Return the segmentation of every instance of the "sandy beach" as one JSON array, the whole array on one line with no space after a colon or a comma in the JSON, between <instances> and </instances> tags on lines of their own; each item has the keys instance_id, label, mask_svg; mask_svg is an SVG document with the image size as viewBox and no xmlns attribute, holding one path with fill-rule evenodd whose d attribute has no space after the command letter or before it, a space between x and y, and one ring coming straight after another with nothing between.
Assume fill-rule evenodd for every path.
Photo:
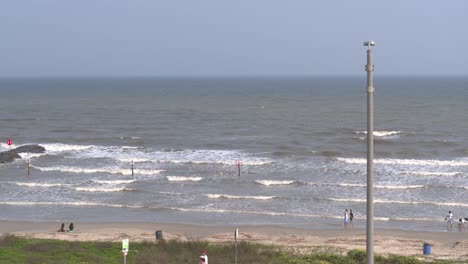
<instances>
[{"instance_id":1,"label":"sandy beach","mask_svg":"<svg viewBox=\"0 0 468 264\"><path fill-rule=\"evenodd\" d=\"M228 243L233 241L233 234L236 227L220 226L211 226L180 224L150 223L75 223L76 232L70 233L61 233L56 231L60 228L60 223L48 222L20 222L0 221L0 234L12 234L24 237L78 241L110 241L117 242L127 238L131 241L155 241L155 230L162 230L164 239L169 240L173 239L182 241L201 240L217 243ZM239 226L239 240L257 243L279 245L299 253L306 253L318 250L328 250L344 252L354 249L366 249L366 234L364 229L345 230L341 229L325 230L304 229L276 226L261 225L263 226ZM424 257L431 258L457 260L468 260L468 233L436 231L431 232L388 229L376 229L374 249L377 254L397 254L401 255L423 257L423 247L423 243L430 243L432 254Z\"/></svg>"}]
</instances>

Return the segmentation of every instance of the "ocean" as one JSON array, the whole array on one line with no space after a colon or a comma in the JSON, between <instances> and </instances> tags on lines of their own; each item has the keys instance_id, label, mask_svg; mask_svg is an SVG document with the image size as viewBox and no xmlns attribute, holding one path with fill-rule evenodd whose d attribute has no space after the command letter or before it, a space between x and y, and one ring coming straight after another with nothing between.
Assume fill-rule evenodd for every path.
<instances>
[{"instance_id":1,"label":"ocean","mask_svg":"<svg viewBox=\"0 0 468 264\"><path fill-rule=\"evenodd\" d=\"M0 152L28 144L39 144L47 150L42 154L24 154L12 163L0 164L0 219L13 221L102 222L161 222L218 225L277 225L308 228L342 228L344 209L353 209L356 228L364 228L366 216L366 113L367 109L366 78L362 77L284 78L206 78L52 79L0 79ZM456 219L468 216L468 78L398 77L375 78L374 112L375 227L420 230L445 230L444 218L451 209ZM13 145L7 146L7 139L12 139Z\"/></svg>"}]
</instances>

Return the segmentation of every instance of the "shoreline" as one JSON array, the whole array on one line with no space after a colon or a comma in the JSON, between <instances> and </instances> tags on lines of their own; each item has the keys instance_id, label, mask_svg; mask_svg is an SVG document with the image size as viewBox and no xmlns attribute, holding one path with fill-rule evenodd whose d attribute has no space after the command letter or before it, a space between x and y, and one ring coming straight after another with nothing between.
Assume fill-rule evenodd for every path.
<instances>
[{"instance_id":1,"label":"shoreline","mask_svg":"<svg viewBox=\"0 0 468 264\"><path fill-rule=\"evenodd\" d=\"M28 238L53 239L72 241L102 241L119 242L123 239L128 239L132 242L151 241L156 241L155 231L161 230L165 240L191 241L207 241L213 243L233 243L235 226L217 226L190 224L140 222L74 222L75 229L73 233L62 233L57 231L60 227L61 222L42 222L10 221L0 220L0 235L10 234ZM345 252L355 249L366 249L366 229L309 229L269 225L240 225L238 241L242 241L280 246L302 254L310 253L319 250L330 250ZM374 249L377 254L391 254L409 256L423 257L423 244L427 243L431 245L432 254L424 258L431 258L455 260L468 260L468 232L457 232L455 225L452 232L440 231L417 231L379 228L374 230ZM67 229L69 223L64 224Z\"/></svg>"}]
</instances>

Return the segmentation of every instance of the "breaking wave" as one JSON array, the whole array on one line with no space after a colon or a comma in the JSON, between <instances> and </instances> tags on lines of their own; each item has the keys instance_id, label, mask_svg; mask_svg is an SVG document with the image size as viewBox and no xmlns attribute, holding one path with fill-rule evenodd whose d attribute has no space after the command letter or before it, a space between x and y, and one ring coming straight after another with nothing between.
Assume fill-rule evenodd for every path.
<instances>
[{"instance_id":1,"label":"breaking wave","mask_svg":"<svg viewBox=\"0 0 468 264\"><path fill-rule=\"evenodd\" d=\"M374 199L374 203L389 204L398 204L419 205L432 205L449 207L453 206L454 207L468 207L468 203L447 202L425 201L413 201L391 200L386 200ZM362 203L366 203L366 199L354 199L332 198L324 198L324 200L334 201L339 202L347 202Z\"/></svg>"},{"instance_id":2,"label":"breaking wave","mask_svg":"<svg viewBox=\"0 0 468 264\"><path fill-rule=\"evenodd\" d=\"M19 186L34 187L54 187L65 186L65 184L55 183L36 183L18 182L13 183Z\"/></svg>"},{"instance_id":3,"label":"breaking wave","mask_svg":"<svg viewBox=\"0 0 468 264\"><path fill-rule=\"evenodd\" d=\"M199 181L203 179L203 177L192 177L176 176L166 176L167 180L172 181Z\"/></svg>"},{"instance_id":4,"label":"breaking wave","mask_svg":"<svg viewBox=\"0 0 468 264\"><path fill-rule=\"evenodd\" d=\"M136 162L179 163L208 164L213 164L236 165L236 161L241 161L243 165L256 166L260 166L274 162L270 159L265 157L258 157L250 154L235 150L210 150L202 149L194 150L190 149L182 150L153 150L140 147L130 146L110 146L88 145L80 145L53 143L51 144L42 144L46 149L46 153L55 154L62 152L66 152L71 155L67 158L105 158L114 159L123 162Z\"/></svg>"},{"instance_id":5,"label":"breaking wave","mask_svg":"<svg viewBox=\"0 0 468 264\"><path fill-rule=\"evenodd\" d=\"M104 184L112 184L110 185L117 184L115 185L120 184L126 184L135 182L137 180L131 179L133 180L98 180L92 179L92 181L97 183Z\"/></svg>"},{"instance_id":6,"label":"breaking wave","mask_svg":"<svg viewBox=\"0 0 468 264\"><path fill-rule=\"evenodd\" d=\"M256 180L255 182L259 184L268 186L273 185L288 185L296 183L296 181L288 180Z\"/></svg>"},{"instance_id":7,"label":"breaking wave","mask_svg":"<svg viewBox=\"0 0 468 264\"><path fill-rule=\"evenodd\" d=\"M131 205L111 204L107 203L85 202L87 201L79 202L46 202L48 201L40 202L18 201L0 201L0 205L22 206L68 206L89 207L105 207L126 208L145 208L142 206Z\"/></svg>"},{"instance_id":8,"label":"breaking wave","mask_svg":"<svg viewBox=\"0 0 468 264\"><path fill-rule=\"evenodd\" d=\"M79 187L75 188L76 191L91 192L116 192L128 190L131 191L130 189L126 189L125 187L117 188L108 188L90 187Z\"/></svg>"},{"instance_id":9,"label":"breaking wave","mask_svg":"<svg viewBox=\"0 0 468 264\"><path fill-rule=\"evenodd\" d=\"M408 174L426 176L454 176L459 175L462 173L460 172L442 172L424 171L404 171L403 174Z\"/></svg>"},{"instance_id":10,"label":"breaking wave","mask_svg":"<svg viewBox=\"0 0 468 264\"><path fill-rule=\"evenodd\" d=\"M33 168L37 169L41 171L57 171L71 173L108 173L113 174L130 175L132 174L131 170L112 167L93 168L71 167L64 166L52 167L46 167L30 166ZM151 175L158 174L164 171L164 170L141 169L134 169L134 174Z\"/></svg>"},{"instance_id":11,"label":"breaking wave","mask_svg":"<svg viewBox=\"0 0 468 264\"><path fill-rule=\"evenodd\" d=\"M264 200L268 200L273 199L278 197L274 196L242 196L223 194L206 194L207 197L213 199L217 199L221 198L228 199L247 199Z\"/></svg>"},{"instance_id":12,"label":"breaking wave","mask_svg":"<svg viewBox=\"0 0 468 264\"><path fill-rule=\"evenodd\" d=\"M400 132L402 131L373 131L373 135L376 137L392 137L397 136L402 133ZM356 134L366 134L367 136L367 131L355 131Z\"/></svg>"},{"instance_id":13,"label":"breaking wave","mask_svg":"<svg viewBox=\"0 0 468 264\"><path fill-rule=\"evenodd\" d=\"M406 159L374 159L374 163L382 164L397 165L405 165L426 166L468 166L468 161L456 160L428 160ZM342 158L338 157L337 160L340 161L351 164L366 164L368 159L360 158Z\"/></svg>"}]
</instances>

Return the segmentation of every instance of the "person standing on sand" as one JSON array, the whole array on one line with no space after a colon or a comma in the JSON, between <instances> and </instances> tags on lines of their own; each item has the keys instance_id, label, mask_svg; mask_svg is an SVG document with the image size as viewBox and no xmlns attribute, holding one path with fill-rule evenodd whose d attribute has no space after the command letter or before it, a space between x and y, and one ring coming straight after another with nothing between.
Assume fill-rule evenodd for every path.
<instances>
[{"instance_id":1,"label":"person standing on sand","mask_svg":"<svg viewBox=\"0 0 468 264\"><path fill-rule=\"evenodd\" d=\"M453 220L453 215L451 211L450 210L448 214L445 218L445 219L447 222L447 231L452 231L453 224L452 226Z\"/></svg>"},{"instance_id":2,"label":"person standing on sand","mask_svg":"<svg viewBox=\"0 0 468 264\"><path fill-rule=\"evenodd\" d=\"M199 264L206 264L207 262L207 258L206 260L205 256L201 255L200 258Z\"/></svg>"},{"instance_id":3,"label":"person standing on sand","mask_svg":"<svg viewBox=\"0 0 468 264\"><path fill-rule=\"evenodd\" d=\"M65 229L64 231L65 224L63 223L62 222L61 227L57 232L65 232Z\"/></svg>"},{"instance_id":4,"label":"person standing on sand","mask_svg":"<svg viewBox=\"0 0 468 264\"><path fill-rule=\"evenodd\" d=\"M74 230L74 224L72 223L70 223L69 228L70 229L66 232L73 232Z\"/></svg>"},{"instance_id":5,"label":"person standing on sand","mask_svg":"<svg viewBox=\"0 0 468 264\"><path fill-rule=\"evenodd\" d=\"M461 226L461 232L466 232L466 222L465 218L461 218L460 220Z\"/></svg>"},{"instance_id":6,"label":"person standing on sand","mask_svg":"<svg viewBox=\"0 0 468 264\"><path fill-rule=\"evenodd\" d=\"M205 262L204 263L204 264L208 264L208 257L206 253L208 252L205 250L203 250L202 253L202 255L200 256L204 257Z\"/></svg>"}]
</instances>

